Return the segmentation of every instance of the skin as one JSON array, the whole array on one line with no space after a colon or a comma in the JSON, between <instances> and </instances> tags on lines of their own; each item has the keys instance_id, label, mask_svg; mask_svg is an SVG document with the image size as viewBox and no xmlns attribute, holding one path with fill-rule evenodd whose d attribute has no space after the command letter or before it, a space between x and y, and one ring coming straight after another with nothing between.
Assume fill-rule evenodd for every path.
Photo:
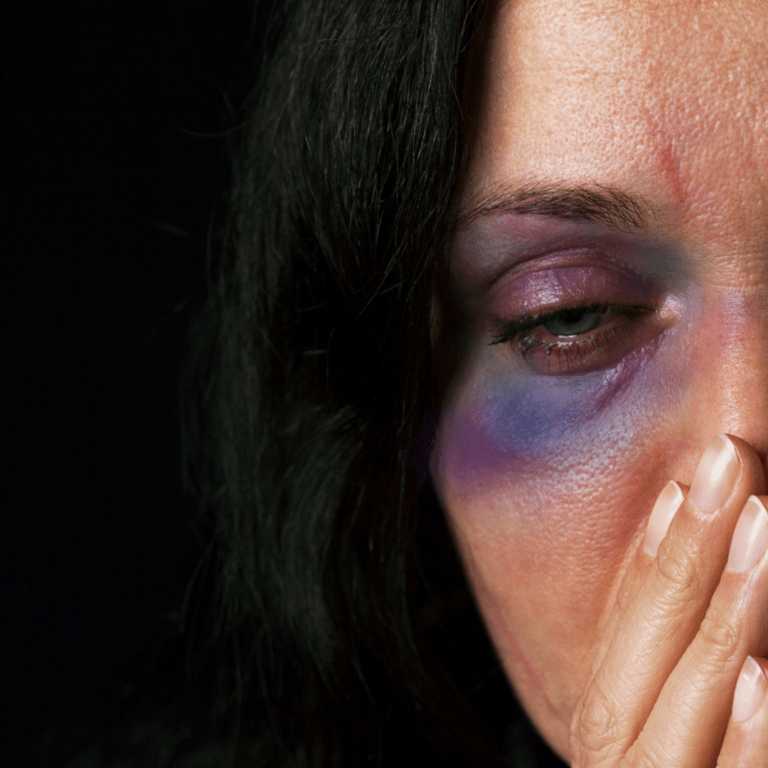
<instances>
[{"instance_id":1,"label":"skin","mask_svg":"<svg viewBox=\"0 0 768 768\"><path fill-rule=\"evenodd\" d=\"M763 670L768 649L768 555L743 574L727 570L733 532L749 495L765 493L764 464L768 441L768 14L761 0L713 3L690 0L517 0L494 7L473 54L467 99L471 123L469 162L461 200L464 213L439 295L434 341L445 384L444 406L432 460L433 477L474 594L509 680L534 723L559 755L574 765L768 766L768 696L746 722L734 722L730 708L740 671L749 654ZM554 335L539 325L533 352L522 353L518 337L496 343L504 323L549 311L591 304L640 306L640 317L607 314L606 351L571 346L568 357L543 351ZM660 548L643 547L655 498L671 478L686 496L703 451L717 433L730 433L739 471L714 512L685 499L668 531L654 524ZM584 189L606 197L629 196L640 212L634 222L575 204Z\"/></svg>"}]
</instances>

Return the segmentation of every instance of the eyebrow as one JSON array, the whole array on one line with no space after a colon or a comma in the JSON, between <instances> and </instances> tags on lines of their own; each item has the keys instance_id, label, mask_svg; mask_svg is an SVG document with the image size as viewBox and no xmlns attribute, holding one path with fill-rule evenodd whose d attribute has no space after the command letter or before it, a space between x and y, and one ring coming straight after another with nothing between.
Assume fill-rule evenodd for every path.
<instances>
[{"instance_id":1,"label":"eyebrow","mask_svg":"<svg viewBox=\"0 0 768 768\"><path fill-rule=\"evenodd\" d=\"M598 185L591 187L554 185L533 185L492 191L481 195L469 208L461 212L457 228L463 229L479 218L487 215L508 213L521 214L534 214L575 221L583 221L599 224L623 231L647 231L650 222L658 217L655 210L643 197L612 188Z\"/></svg>"}]
</instances>

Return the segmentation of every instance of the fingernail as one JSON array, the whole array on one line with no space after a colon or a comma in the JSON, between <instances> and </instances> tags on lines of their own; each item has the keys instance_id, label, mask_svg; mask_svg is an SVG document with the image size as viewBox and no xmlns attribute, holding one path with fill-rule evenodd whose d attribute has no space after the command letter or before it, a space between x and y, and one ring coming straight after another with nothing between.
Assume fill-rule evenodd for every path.
<instances>
[{"instance_id":1,"label":"fingernail","mask_svg":"<svg viewBox=\"0 0 768 768\"><path fill-rule=\"evenodd\" d=\"M703 511L708 512L713 512L723 506L729 497L738 473L739 463L735 448L730 440L724 435L717 435L711 442L702 457L696 470L688 497L689 502Z\"/></svg>"},{"instance_id":2,"label":"fingernail","mask_svg":"<svg viewBox=\"0 0 768 768\"><path fill-rule=\"evenodd\" d=\"M759 499L754 496L750 496L745 505L737 522L733 535L726 570L733 572L745 572L754 566L762 557L768 547L768 513Z\"/></svg>"},{"instance_id":3,"label":"fingernail","mask_svg":"<svg viewBox=\"0 0 768 768\"><path fill-rule=\"evenodd\" d=\"M664 487L657 498L649 519L646 531L644 546L645 551L652 557L656 556L660 543L666 535L670 524L675 514L679 508L684 498L683 494L676 482L670 480Z\"/></svg>"},{"instance_id":4,"label":"fingernail","mask_svg":"<svg viewBox=\"0 0 768 768\"><path fill-rule=\"evenodd\" d=\"M752 657L748 656L742 668L735 690L732 711L732 721L737 722L742 722L750 718L758 708L768 690L768 683L761 667Z\"/></svg>"}]
</instances>

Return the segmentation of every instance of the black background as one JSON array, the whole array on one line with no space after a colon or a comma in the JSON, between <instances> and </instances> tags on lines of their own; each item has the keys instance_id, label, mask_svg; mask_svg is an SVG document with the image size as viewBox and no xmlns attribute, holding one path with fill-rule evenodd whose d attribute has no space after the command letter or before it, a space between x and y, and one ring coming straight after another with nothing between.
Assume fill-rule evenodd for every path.
<instances>
[{"instance_id":1,"label":"black background","mask_svg":"<svg viewBox=\"0 0 768 768\"><path fill-rule=\"evenodd\" d=\"M85 705L118 661L158 630L178 608L200 549L189 524L193 506L181 490L178 385L189 324L204 295L206 242L211 215L225 177L224 131L234 124L224 93L238 102L262 20L247 2L117 0L110 2L26 3L11 22L9 44L3 46L6 223L3 259L3 432L2 563L3 659L1 684L4 702L2 764L15 766L44 731Z\"/></svg>"}]
</instances>

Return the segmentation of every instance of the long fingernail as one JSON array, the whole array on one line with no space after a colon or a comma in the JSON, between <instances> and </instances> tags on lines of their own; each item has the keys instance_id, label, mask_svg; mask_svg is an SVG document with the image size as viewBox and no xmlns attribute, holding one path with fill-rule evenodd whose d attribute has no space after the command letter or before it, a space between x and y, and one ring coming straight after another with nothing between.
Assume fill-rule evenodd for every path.
<instances>
[{"instance_id":1,"label":"long fingernail","mask_svg":"<svg viewBox=\"0 0 768 768\"><path fill-rule=\"evenodd\" d=\"M759 499L750 495L740 515L733 535L726 570L733 572L745 572L754 566L763 556L768 546L768 513Z\"/></svg>"},{"instance_id":2,"label":"long fingernail","mask_svg":"<svg viewBox=\"0 0 768 768\"><path fill-rule=\"evenodd\" d=\"M713 512L723 506L729 497L738 473L739 463L735 448L730 440L724 435L717 435L711 442L702 457L697 467L688 497L689 502L703 511L708 512Z\"/></svg>"},{"instance_id":3,"label":"long fingernail","mask_svg":"<svg viewBox=\"0 0 768 768\"><path fill-rule=\"evenodd\" d=\"M750 718L758 708L768 690L768 683L761 667L752 657L748 656L742 668L735 690L732 711L732 718L734 722L742 722Z\"/></svg>"},{"instance_id":4,"label":"long fingernail","mask_svg":"<svg viewBox=\"0 0 768 768\"><path fill-rule=\"evenodd\" d=\"M649 519L645 535L644 548L649 555L655 558L659 546L666 534L673 518L684 498L683 494L676 482L670 480L659 494Z\"/></svg>"}]
</instances>

